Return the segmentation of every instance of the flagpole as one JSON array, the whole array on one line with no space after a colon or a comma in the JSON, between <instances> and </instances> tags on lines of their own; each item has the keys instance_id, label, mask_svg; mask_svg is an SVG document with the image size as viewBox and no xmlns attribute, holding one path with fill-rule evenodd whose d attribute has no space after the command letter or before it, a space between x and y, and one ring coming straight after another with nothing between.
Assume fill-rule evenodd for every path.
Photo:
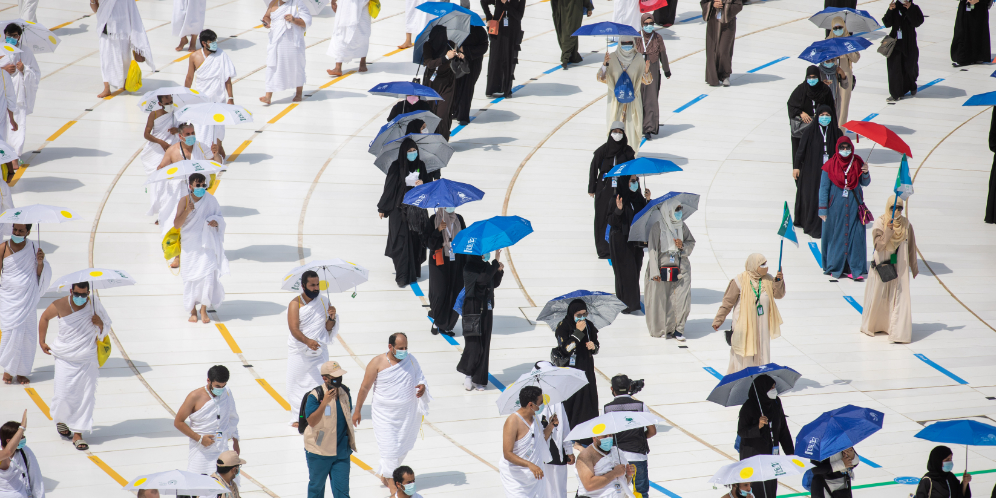
<instances>
[{"instance_id":1,"label":"flagpole","mask_svg":"<svg viewBox=\"0 0 996 498\"><path fill-rule=\"evenodd\" d=\"M784 244L784 238L782 238L780 242L780 250L779 257L778 272L780 273L782 270L782 259Z\"/></svg>"},{"instance_id":2,"label":"flagpole","mask_svg":"<svg viewBox=\"0 0 996 498\"><path fill-rule=\"evenodd\" d=\"M894 220L899 194L899 192L894 189L894 204L892 208L892 220ZM906 154L903 154L901 162L900 171L900 177L901 175L902 169L902 165L906 158Z\"/></svg>"}]
</instances>

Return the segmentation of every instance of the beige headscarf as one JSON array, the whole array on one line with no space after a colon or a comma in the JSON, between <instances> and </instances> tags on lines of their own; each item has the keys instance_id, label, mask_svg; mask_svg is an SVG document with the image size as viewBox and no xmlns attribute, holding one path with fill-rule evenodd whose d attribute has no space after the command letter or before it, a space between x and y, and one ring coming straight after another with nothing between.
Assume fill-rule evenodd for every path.
<instances>
[{"instance_id":1,"label":"beige headscarf","mask_svg":"<svg viewBox=\"0 0 996 498\"><path fill-rule=\"evenodd\" d=\"M674 198L666 200L662 203L659 209L659 219L661 224L660 243L661 252L665 254L674 254L677 263L680 252L674 241L676 239L683 240L683 225L681 220L676 219L675 210L681 205L679 199Z\"/></svg>"},{"instance_id":2,"label":"beige headscarf","mask_svg":"<svg viewBox=\"0 0 996 498\"><path fill-rule=\"evenodd\" d=\"M837 16L832 19L832 27L840 26L844 28L844 34L839 37L844 37L851 36L851 34L847 28L843 17ZM838 36L834 34L833 30L831 29L826 39L837 38Z\"/></svg>"},{"instance_id":3,"label":"beige headscarf","mask_svg":"<svg viewBox=\"0 0 996 498\"><path fill-rule=\"evenodd\" d=\"M731 339L733 351L740 356L753 356L757 354L757 337L756 320L750 318L757 318L757 311L753 289L763 286L763 291L769 295L770 303L767 312L768 325L770 338L774 339L780 337L780 326L783 322L776 304L772 287L774 280L772 276L767 274L762 276L758 271L761 264L767 261L764 255L757 253L749 255L745 264L745 271L737 277L740 289L739 313L734 328L735 333Z\"/></svg>"},{"instance_id":4,"label":"beige headscarf","mask_svg":"<svg viewBox=\"0 0 996 498\"><path fill-rule=\"evenodd\" d=\"M893 234L891 238L887 243L886 248L886 253L889 254L896 252L900 244L906 240L908 235L908 219L897 211L896 218L900 223L898 228L893 228ZM904 202L900 197L898 200L894 194L888 198L886 212L881 218L883 222L883 228L888 228L892 227L892 215L894 202L897 208L904 207Z\"/></svg>"},{"instance_id":5,"label":"beige headscarf","mask_svg":"<svg viewBox=\"0 0 996 498\"><path fill-rule=\"evenodd\" d=\"M460 223L456 213L447 213L444 208L436 208L435 217L435 227L438 228L441 222L446 222L447 228L442 232L443 238L443 254L448 258L452 256L452 251L451 242L456 235L461 229Z\"/></svg>"}]
</instances>

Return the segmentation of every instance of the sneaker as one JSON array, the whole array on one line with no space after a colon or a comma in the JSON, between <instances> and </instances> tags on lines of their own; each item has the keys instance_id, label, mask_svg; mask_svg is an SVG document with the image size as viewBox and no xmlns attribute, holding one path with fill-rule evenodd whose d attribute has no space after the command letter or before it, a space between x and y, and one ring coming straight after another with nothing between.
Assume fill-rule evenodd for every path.
<instances>
[{"instance_id":1,"label":"sneaker","mask_svg":"<svg viewBox=\"0 0 996 498\"><path fill-rule=\"evenodd\" d=\"M730 82L730 78L728 77L722 81L722 86L725 87L729 87L731 83Z\"/></svg>"},{"instance_id":2,"label":"sneaker","mask_svg":"<svg viewBox=\"0 0 996 498\"><path fill-rule=\"evenodd\" d=\"M471 376L465 376L464 385L466 391L470 391L473 390L474 386L471 379Z\"/></svg>"},{"instance_id":3,"label":"sneaker","mask_svg":"<svg viewBox=\"0 0 996 498\"><path fill-rule=\"evenodd\" d=\"M477 391L485 391L486 389L486 385L475 384L474 386Z\"/></svg>"},{"instance_id":4,"label":"sneaker","mask_svg":"<svg viewBox=\"0 0 996 498\"><path fill-rule=\"evenodd\" d=\"M685 342L686 340L682 333L678 331L674 332L673 336L677 341L681 342Z\"/></svg>"},{"instance_id":5,"label":"sneaker","mask_svg":"<svg viewBox=\"0 0 996 498\"><path fill-rule=\"evenodd\" d=\"M440 330L440 333L447 336L452 337L456 336L454 335L456 334L452 331L454 330Z\"/></svg>"},{"instance_id":6,"label":"sneaker","mask_svg":"<svg viewBox=\"0 0 996 498\"><path fill-rule=\"evenodd\" d=\"M431 327L430 331L432 335L438 335L440 332L438 328L434 323Z\"/></svg>"},{"instance_id":7,"label":"sneaker","mask_svg":"<svg viewBox=\"0 0 996 498\"><path fill-rule=\"evenodd\" d=\"M899 100L894 98L890 96L885 100L888 102L893 102L893 103L898 101Z\"/></svg>"}]
</instances>

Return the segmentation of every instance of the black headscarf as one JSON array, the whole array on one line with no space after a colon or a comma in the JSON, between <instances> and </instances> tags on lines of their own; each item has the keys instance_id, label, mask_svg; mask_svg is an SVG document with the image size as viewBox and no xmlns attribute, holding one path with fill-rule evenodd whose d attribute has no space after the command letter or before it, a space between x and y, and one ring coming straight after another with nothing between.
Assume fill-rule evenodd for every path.
<instances>
[{"instance_id":1,"label":"black headscarf","mask_svg":"<svg viewBox=\"0 0 996 498\"><path fill-rule=\"evenodd\" d=\"M431 59L437 59L443 57L448 50L449 46L447 35L447 30L445 26L437 25L431 29L428 40L425 45L429 50L425 52L429 57Z\"/></svg>"},{"instance_id":2,"label":"black headscarf","mask_svg":"<svg viewBox=\"0 0 996 498\"><path fill-rule=\"evenodd\" d=\"M945 476L952 473L943 471L943 461L949 456L953 454L952 450L946 446L938 446L933 448L929 455L927 465L928 475L932 477L938 477Z\"/></svg>"},{"instance_id":3,"label":"black headscarf","mask_svg":"<svg viewBox=\"0 0 996 498\"><path fill-rule=\"evenodd\" d=\"M771 390L775 385L774 379L767 375L761 375L755 378L752 388L748 392L748 399L745 404L750 403L752 407L760 404L763 414L771 420L779 418L782 411L780 400L776 398L773 400L767 396L767 392Z\"/></svg>"},{"instance_id":4,"label":"black headscarf","mask_svg":"<svg viewBox=\"0 0 996 498\"><path fill-rule=\"evenodd\" d=\"M418 134L422 133L421 130L422 126L425 125L424 120L416 119L409 122L406 129L405 133L406 135L411 134Z\"/></svg>"},{"instance_id":5,"label":"black headscarf","mask_svg":"<svg viewBox=\"0 0 996 498\"><path fill-rule=\"evenodd\" d=\"M576 329L576 323L574 319L574 314L581 310L588 311L587 305L582 299L574 299L569 305L564 318L558 325L556 330L556 334L558 337L565 338L572 334ZM587 327L592 327L590 320L586 324Z\"/></svg>"},{"instance_id":6,"label":"black headscarf","mask_svg":"<svg viewBox=\"0 0 996 498\"><path fill-rule=\"evenodd\" d=\"M413 147L418 151L418 146L414 140L410 138L405 138L399 149L399 155L398 160L400 164L402 172L406 175L418 170L425 174L425 165L420 156L413 161L408 161L407 156L408 150Z\"/></svg>"},{"instance_id":7,"label":"black headscarf","mask_svg":"<svg viewBox=\"0 0 996 498\"><path fill-rule=\"evenodd\" d=\"M599 149L603 152L605 157L610 157L619 155L628 147L628 140L624 130L623 131L623 138L616 142L611 136L611 130L609 136L607 136L607 141Z\"/></svg>"},{"instance_id":8,"label":"black headscarf","mask_svg":"<svg viewBox=\"0 0 996 498\"><path fill-rule=\"evenodd\" d=\"M834 101L832 90L821 80L819 68L815 65L810 65L806 71L806 79L813 77L817 78L818 82L811 87L805 80L794 89L788 101L789 111L790 117L794 117L792 108L801 109L809 115L813 109L813 101L817 106L821 104L834 105Z\"/></svg>"},{"instance_id":9,"label":"black headscarf","mask_svg":"<svg viewBox=\"0 0 996 498\"><path fill-rule=\"evenodd\" d=\"M642 192L641 193L642 188L638 188L635 192L629 189L629 184L634 179L640 180L637 176L627 175L618 177L617 184L616 193L622 198L624 205L629 204L633 204L639 211L645 203Z\"/></svg>"}]
</instances>

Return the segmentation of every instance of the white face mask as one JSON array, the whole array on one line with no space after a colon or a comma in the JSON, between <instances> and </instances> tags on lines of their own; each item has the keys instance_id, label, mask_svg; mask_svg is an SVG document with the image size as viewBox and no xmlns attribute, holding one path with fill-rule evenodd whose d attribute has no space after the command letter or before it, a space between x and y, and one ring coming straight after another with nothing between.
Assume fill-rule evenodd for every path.
<instances>
[{"instance_id":1,"label":"white face mask","mask_svg":"<svg viewBox=\"0 0 996 498\"><path fill-rule=\"evenodd\" d=\"M622 133L615 132L610 134L611 138L616 141L621 141L623 137L623 133Z\"/></svg>"},{"instance_id":2,"label":"white face mask","mask_svg":"<svg viewBox=\"0 0 996 498\"><path fill-rule=\"evenodd\" d=\"M773 400L777 398L778 394L777 389L773 388L767 392L767 396L771 399Z\"/></svg>"}]
</instances>

